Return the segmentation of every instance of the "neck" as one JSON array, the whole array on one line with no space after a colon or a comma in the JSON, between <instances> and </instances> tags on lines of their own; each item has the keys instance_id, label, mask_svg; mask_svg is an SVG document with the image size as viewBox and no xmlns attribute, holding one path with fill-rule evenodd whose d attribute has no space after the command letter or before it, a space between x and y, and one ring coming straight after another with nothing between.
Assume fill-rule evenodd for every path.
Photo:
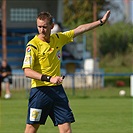
<instances>
[{"instance_id":1,"label":"neck","mask_svg":"<svg viewBox=\"0 0 133 133\"><path fill-rule=\"evenodd\" d=\"M39 38L43 41L49 43L50 41L50 36L49 38L45 36L43 36L40 34L39 33L38 38Z\"/></svg>"}]
</instances>

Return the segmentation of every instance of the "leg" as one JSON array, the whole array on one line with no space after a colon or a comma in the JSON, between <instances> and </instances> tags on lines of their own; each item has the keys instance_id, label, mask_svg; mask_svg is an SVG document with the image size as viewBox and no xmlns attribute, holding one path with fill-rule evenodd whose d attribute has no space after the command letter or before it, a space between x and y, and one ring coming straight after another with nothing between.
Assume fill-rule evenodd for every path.
<instances>
[{"instance_id":1,"label":"leg","mask_svg":"<svg viewBox=\"0 0 133 133\"><path fill-rule=\"evenodd\" d=\"M36 133L40 125L38 124L32 124L34 125L30 124L26 124L25 133Z\"/></svg>"},{"instance_id":2,"label":"leg","mask_svg":"<svg viewBox=\"0 0 133 133\"><path fill-rule=\"evenodd\" d=\"M5 82L6 91L5 98L6 99L7 99L11 98L10 87L10 83L9 82Z\"/></svg>"},{"instance_id":3,"label":"leg","mask_svg":"<svg viewBox=\"0 0 133 133\"><path fill-rule=\"evenodd\" d=\"M59 133L72 133L71 126L71 124L69 123L63 123L65 124L60 124L58 125L59 131Z\"/></svg>"},{"instance_id":4,"label":"leg","mask_svg":"<svg viewBox=\"0 0 133 133\"><path fill-rule=\"evenodd\" d=\"M10 94L10 83L8 82L5 83L6 87L6 94Z\"/></svg>"},{"instance_id":5,"label":"leg","mask_svg":"<svg viewBox=\"0 0 133 133\"><path fill-rule=\"evenodd\" d=\"M42 88L44 87L39 87L37 88L31 89L30 91L30 95L28 107L27 122L26 126L25 131L24 133L37 133L38 127L39 129L40 124L45 124L45 122L47 118L49 113L49 109L52 109L50 108L49 108L47 104L48 100L44 99L44 96L46 99L45 92L44 93L45 89ZM43 110L42 107L43 107L46 106Z\"/></svg>"}]
</instances>

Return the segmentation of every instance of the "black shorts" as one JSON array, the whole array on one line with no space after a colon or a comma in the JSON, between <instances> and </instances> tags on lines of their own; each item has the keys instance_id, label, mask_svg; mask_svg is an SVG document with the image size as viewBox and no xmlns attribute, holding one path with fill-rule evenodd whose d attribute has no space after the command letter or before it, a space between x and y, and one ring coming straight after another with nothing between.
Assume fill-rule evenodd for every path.
<instances>
[{"instance_id":1,"label":"black shorts","mask_svg":"<svg viewBox=\"0 0 133 133\"><path fill-rule=\"evenodd\" d=\"M7 83L5 82L10 82L8 83L12 84L12 76L5 76L7 77L3 77L2 76L1 81Z\"/></svg>"},{"instance_id":2,"label":"black shorts","mask_svg":"<svg viewBox=\"0 0 133 133\"><path fill-rule=\"evenodd\" d=\"M62 124L67 122L71 123L75 121L74 118L72 111L70 108L69 104L68 99L64 90L62 86L63 85L58 85L60 86L51 86L45 87L47 86L33 88L31 89L28 108L27 124L45 124L47 118L49 115L56 127L58 124Z\"/></svg>"}]
</instances>

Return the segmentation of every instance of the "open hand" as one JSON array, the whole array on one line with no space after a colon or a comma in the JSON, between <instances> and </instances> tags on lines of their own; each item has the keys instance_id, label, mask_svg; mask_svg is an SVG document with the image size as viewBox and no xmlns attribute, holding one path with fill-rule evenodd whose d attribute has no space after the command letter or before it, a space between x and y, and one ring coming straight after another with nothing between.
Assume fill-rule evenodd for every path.
<instances>
[{"instance_id":1,"label":"open hand","mask_svg":"<svg viewBox=\"0 0 133 133\"><path fill-rule=\"evenodd\" d=\"M103 23L107 23L106 22L110 16L111 11L109 10L108 10L103 17L102 20Z\"/></svg>"}]
</instances>

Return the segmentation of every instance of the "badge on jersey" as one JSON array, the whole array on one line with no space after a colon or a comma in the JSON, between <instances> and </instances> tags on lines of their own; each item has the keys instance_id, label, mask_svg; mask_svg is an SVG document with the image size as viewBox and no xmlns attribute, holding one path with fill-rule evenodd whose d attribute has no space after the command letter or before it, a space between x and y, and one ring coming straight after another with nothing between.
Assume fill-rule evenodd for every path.
<instances>
[{"instance_id":1,"label":"badge on jersey","mask_svg":"<svg viewBox=\"0 0 133 133\"><path fill-rule=\"evenodd\" d=\"M59 60L61 59L61 51L60 50L56 52L58 53L56 54Z\"/></svg>"},{"instance_id":2,"label":"badge on jersey","mask_svg":"<svg viewBox=\"0 0 133 133\"><path fill-rule=\"evenodd\" d=\"M30 52L31 50L30 46L29 46L26 48L26 52Z\"/></svg>"},{"instance_id":3,"label":"badge on jersey","mask_svg":"<svg viewBox=\"0 0 133 133\"><path fill-rule=\"evenodd\" d=\"M30 121L40 121L41 113L42 113L42 109L40 109L30 108Z\"/></svg>"},{"instance_id":4,"label":"badge on jersey","mask_svg":"<svg viewBox=\"0 0 133 133\"><path fill-rule=\"evenodd\" d=\"M31 65L32 61L32 57L28 55L26 55L24 59L24 65Z\"/></svg>"}]
</instances>

